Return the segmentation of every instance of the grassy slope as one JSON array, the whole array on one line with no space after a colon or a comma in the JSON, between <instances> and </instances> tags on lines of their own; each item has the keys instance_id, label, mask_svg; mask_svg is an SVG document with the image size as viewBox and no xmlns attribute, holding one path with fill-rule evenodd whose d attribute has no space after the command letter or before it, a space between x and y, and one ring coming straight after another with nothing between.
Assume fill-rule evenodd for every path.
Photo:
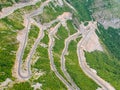
<instances>
[{"instance_id":1,"label":"grassy slope","mask_svg":"<svg viewBox=\"0 0 120 90\"><path fill-rule=\"evenodd\" d=\"M14 2L12 1L14 0L0 0L0 12L1 10L1 9L9 6L12 6ZM19 2L19 0L15 0L15 2Z\"/></svg>"},{"instance_id":2,"label":"grassy slope","mask_svg":"<svg viewBox=\"0 0 120 90\"><path fill-rule=\"evenodd\" d=\"M66 66L67 70L72 78L73 78L74 82L79 86L81 90L96 90L98 86L98 85L85 75L81 69L79 65L77 54L76 50L77 48L77 42L75 41L71 41L68 48L69 53L70 54L66 56Z\"/></svg>"},{"instance_id":3,"label":"grassy slope","mask_svg":"<svg viewBox=\"0 0 120 90\"><path fill-rule=\"evenodd\" d=\"M22 18L19 12L15 12L15 13L7 17L0 20L0 26L1 24L0 31L0 37L1 35L0 42L0 81L4 81L6 78L10 78L12 77L12 73L11 75L12 71L11 70L14 63L15 58L17 49L18 47L18 43L16 39L17 31L18 30L23 29L23 25L21 23L23 19ZM14 16L12 15L17 15L17 17L11 18ZM19 20L18 22L19 18L21 18L20 22Z\"/></svg>"},{"instance_id":4,"label":"grassy slope","mask_svg":"<svg viewBox=\"0 0 120 90\"><path fill-rule=\"evenodd\" d=\"M89 10L89 6L92 4L93 0L66 0L78 11L78 15L77 15L79 20L82 21L87 21L92 20L91 15L90 17L91 14Z\"/></svg>"},{"instance_id":5,"label":"grassy slope","mask_svg":"<svg viewBox=\"0 0 120 90\"><path fill-rule=\"evenodd\" d=\"M54 56L53 54L55 64L57 69L60 74L64 77L64 75L62 71L61 70L60 56L61 56L64 46L64 42L67 37L68 37L68 33L66 29L62 26L58 29L57 36L59 39L56 38L55 40L55 44L53 48L53 50Z\"/></svg>"},{"instance_id":6,"label":"grassy slope","mask_svg":"<svg viewBox=\"0 0 120 90\"><path fill-rule=\"evenodd\" d=\"M85 53L87 60L88 64L93 68L96 70L97 70L99 76L101 77L112 84L116 89L116 90L120 90L120 85L119 87L120 83L120 76L119 78L120 73L120 69L119 66L120 68L120 63L117 59L113 57L109 54L97 51L90 53L86 52L86 55Z\"/></svg>"}]
</instances>

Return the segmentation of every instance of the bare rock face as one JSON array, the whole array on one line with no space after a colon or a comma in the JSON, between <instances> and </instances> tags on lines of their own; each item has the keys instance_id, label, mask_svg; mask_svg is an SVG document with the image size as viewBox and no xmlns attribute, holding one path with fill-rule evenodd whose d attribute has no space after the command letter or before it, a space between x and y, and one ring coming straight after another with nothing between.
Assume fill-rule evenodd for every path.
<instances>
[{"instance_id":1,"label":"bare rock face","mask_svg":"<svg viewBox=\"0 0 120 90\"><path fill-rule=\"evenodd\" d=\"M105 0L107 1L103 0L95 0L94 4L92 6L93 11L93 15L92 15L95 19L97 21L103 25L106 30L108 27L119 28L120 28L120 8L119 10L120 6L120 1L118 0Z\"/></svg>"},{"instance_id":2,"label":"bare rock face","mask_svg":"<svg viewBox=\"0 0 120 90\"><path fill-rule=\"evenodd\" d=\"M85 27L83 23L82 25L81 23L80 28L82 35L82 36L84 39L84 41L82 43L82 48L86 51L91 52L96 50L103 51L103 49L99 41L99 39L95 32L95 31L97 28L97 22L91 22L93 21L87 23L89 24L86 26Z\"/></svg>"}]
</instances>

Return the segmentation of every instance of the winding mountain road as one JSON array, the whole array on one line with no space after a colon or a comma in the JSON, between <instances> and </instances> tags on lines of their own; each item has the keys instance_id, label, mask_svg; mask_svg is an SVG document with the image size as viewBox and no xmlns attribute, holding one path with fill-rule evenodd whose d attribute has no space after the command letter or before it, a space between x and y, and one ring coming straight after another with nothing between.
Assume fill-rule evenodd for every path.
<instances>
[{"instance_id":1,"label":"winding mountain road","mask_svg":"<svg viewBox=\"0 0 120 90\"><path fill-rule=\"evenodd\" d=\"M49 41L48 52L50 60L50 65L52 70L59 79L65 84L68 89L69 90L74 90L74 88L61 76L58 72L54 63L54 60L52 51L54 44L54 39L55 41L54 36L58 29L61 25L61 23L58 23L55 27L51 29L51 32L50 30L48 37L49 35Z\"/></svg>"},{"instance_id":2,"label":"winding mountain road","mask_svg":"<svg viewBox=\"0 0 120 90\"><path fill-rule=\"evenodd\" d=\"M107 82L101 78L95 73L91 70L91 69L87 64L86 59L84 53L83 44L82 46L83 42L87 42L89 38L89 36L92 31L93 29L94 31L94 27L91 26L91 29L88 31L87 32L82 38L77 45L77 52L79 63L79 64L81 68L88 77L89 77L94 81L100 86L102 86L100 87L104 90L115 90L114 87L113 87Z\"/></svg>"},{"instance_id":3,"label":"winding mountain road","mask_svg":"<svg viewBox=\"0 0 120 90\"><path fill-rule=\"evenodd\" d=\"M31 50L27 58L26 69L28 71L22 70L22 59L24 52L27 42L28 38L28 34L31 24L30 26L31 22L30 19L31 21L32 17L42 13L44 8L51 0L48 0L44 2L40 7L40 8L31 13L26 17L28 22L26 23L28 23L25 29L26 33L25 31L25 35L24 40L21 46L21 43L20 46L18 50L17 56L16 57L19 63L18 64L18 74L20 78L25 79L29 79L31 74L30 64L31 58L34 53L37 46L40 40L43 38L44 34L43 30L41 28L40 33L35 43L34 44L34 45ZM36 11L37 13L38 14L35 13Z\"/></svg>"},{"instance_id":4,"label":"winding mountain road","mask_svg":"<svg viewBox=\"0 0 120 90\"><path fill-rule=\"evenodd\" d=\"M65 65L65 55L67 54L68 46L71 40L73 40L77 38L80 34L79 30L77 33L76 33L68 37L65 41L65 45L61 55L61 68L64 74L68 81L65 80L59 72L58 72L54 63L54 60L52 51L55 41L54 37L57 32L59 27L62 25L64 25L67 20L69 20L71 15L69 15L65 13L57 18L57 19L43 25L39 24L32 19L32 17L36 16L43 13L43 11L44 7L48 5L48 3L52 1L53 0L47 0L36 10L35 10L29 14L24 17L25 21L26 19L26 24L24 30L24 40L22 41L18 40L20 41L19 47L17 52L16 57L18 64L17 72L19 77L23 79L24 79L28 80L31 76L31 59L34 54L37 47L40 41L44 36L44 30L49 28L54 23L60 21L55 27L50 29L48 33L49 38L48 55L49 53L50 64L51 68L57 77L65 84L68 89L69 90L80 90L80 89L74 82L67 71ZM83 42L87 42L89 38L88 36L90 35L91 31L90 29L82 38L77 45L77 52L79 63L79 64L81 68L87 76L88 76L98 84L104 90L116 90L111 85L101 78L96 74L92 72L90 67L88 66L85 58L83 46L82 47ZM22 59L26 45L27 45L28 35L31 25L33 22L38 26L40 30L39 34L30 51L25 62L25 70L22 69ZM16 10L22 8L26 6L35 5L40 0L33 0L33 1L25 3L22 3L16 4L11 7L6 8L2 9L2 12L0 12L0 19L1 19L11 14ZM76 11L71 5L64 0L65 3L71 8L75 11ZM70 83L67 82L69 81Z\"/></svg>"},{"instance_id":5,"label":"winding mountain road","mask_svg":"<svg viewBox=\"0 0 120 90\"><path fill-rule=\"evenodd\" d=\"M11 14L16 10L27 6L34 5L38 2L41 2L38 0L32 0L32 1L24 3L22 3L14 4L13 6L5 8L2 9L2 12L0 12L0 19L3 18L4 18L9 15Z\"/></svg>"},{"instance_id":6,"label":"winding mountain road","mask_svg":"<svg viewBox=\"0 0 120 90\"><path fill-rule=\"evenodd\" d=\"M71 83L72 87L74 87L75 90L80 90L80 88L75 84L73 80L70 76L66 69L65 64L65 57L63 57L67 54L68 48L68 46L71 41L72 40L76 39L76 37L77 39L80 34L79 30L78 32L74 34L69 36L65 41L65 45L61 55L61 69L63 73L69 82Z\"/></svg>"}]
</instances>

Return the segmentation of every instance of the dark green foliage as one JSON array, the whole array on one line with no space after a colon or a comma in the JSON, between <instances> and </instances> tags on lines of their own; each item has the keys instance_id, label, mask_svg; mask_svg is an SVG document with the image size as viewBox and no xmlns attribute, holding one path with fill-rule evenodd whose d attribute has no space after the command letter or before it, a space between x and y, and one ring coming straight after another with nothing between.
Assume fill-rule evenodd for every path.
<instances>
[{"instance_id":1,"label":"dark green foliage","mask_svg":"<svg viewBox=\"0 0 120 90\"><path fill-rule=\"evenodd\" d=\"M117 58L118 58L119 61L120 59L120 29L116 29L109 27L106 31L102 25L99 25L98 28L99 28L99 32L97 32L98 35L103 42L112 54Z\"/></svg>"},{"instance_id":2,"label":"dark green foliage","mask_svg":"<svg viewBox=\"0 0 120 90\"><path fill-rule=\"evenodd\" d=\"M62 51L64 47L64 40L68 37L68 33L66 29L64 29L66 28L62 26L58 29L57 36L59 39L56 39L55 42L55 46L53 48L55 53L61 54Z\"/></svg>"},{"instance_id":3,"label":"dark green foliage","mask_svg":"<svg viewBox=\"0 0 120 90\"><path fill-rule=\"evenodd\" d=\"M93 0L66 0L77 10L78 14L77 16L79 17L80 21L88 21L92 19L91 16L91 12L89 10L90 5L92 4Z\"/></svg>"}]
</instances>

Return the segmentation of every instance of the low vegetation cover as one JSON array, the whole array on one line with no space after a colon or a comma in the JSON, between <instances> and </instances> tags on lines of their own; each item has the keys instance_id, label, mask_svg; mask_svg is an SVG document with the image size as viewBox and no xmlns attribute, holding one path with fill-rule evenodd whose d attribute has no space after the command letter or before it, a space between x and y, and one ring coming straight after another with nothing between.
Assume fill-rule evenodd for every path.
<instances>
[{"instance_id":1,"label":"low vegetation cover","mask_svg":"<svg viewBox=\"0 0 120 90\"><path fill-rule=\"evenodd\" d=\"M39 32L40 31L38 27L34 25L32 25L28 34L28 39L26 47L24 52L23 59L24 60L25 60L27 56L30 51L30 48L31 50L33 43L34 45L35 40L38 36Z\"/></svg>"},{"instance_id":2,"label":"low vegetation cover","mask_svg":"<svg viewBox=\"0 0 120 90\"><path fill-rule=\"evenodd\" d=\"M12 18L11 19L12 15L11 15L0 20L0 26L1 24L0 31L0 78L1 76L0 81L1 82L6 80L6 78L12 78L12 71L11 71L15 60L16 58L15 59L16 55L16 52L18 48L18 42L15 37L16 37L17 33L17 31L24 28L25 27L21 24L22 20L21 16L17 14L19 14L19 12L15 12L14 14L19 16ZM21 18L21 20L20 21L17 19Z\"/></svg>"},{"instance_id":3,"label":"low vegetation cover","mask_svg":"<svg viewBox=\"0 0 120 90\"><path fill-rule=\"evenodd\" d=\"M115 90L119 90L120 88L119 83L120 85L120 76L119 78L120 72L120 68L117 67L120 67L120 63L115 57L111 57L113 56L107 52L93 51L95 52L88 53L90 52L86 52L85 54L88 64L89 66L90 64L90 67L95 69L97 72L97 74L105 80L109 82L111 83L109 84L111 84L117 89Z\"/></svg>"}]
</instances>

